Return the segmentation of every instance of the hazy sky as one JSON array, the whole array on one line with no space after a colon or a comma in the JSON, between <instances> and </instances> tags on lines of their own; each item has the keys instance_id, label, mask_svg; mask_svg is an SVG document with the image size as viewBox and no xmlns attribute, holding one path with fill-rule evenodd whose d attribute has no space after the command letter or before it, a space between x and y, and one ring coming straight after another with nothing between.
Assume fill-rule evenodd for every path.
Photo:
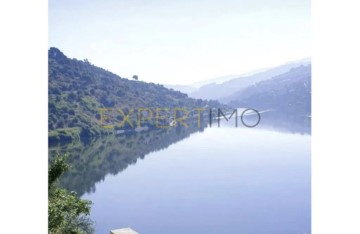
<instances>
[{"instance_id":1,"label":"hazy sky","mask_svg":"<svg viewBox=\"0 0 360 234\"><path fill-rule=\"evenodd\" d=\"M169 0L49 0L49 46L57 47L70 57L80 59L87 58L91 63L109 70L123 77L131 77L135 74L143 81L167 84L186 84L222 76L239 74L252 70L279 64L289 61L311 56L311 14L310 1L304 0Z\"/></svg>"}]
</instances>

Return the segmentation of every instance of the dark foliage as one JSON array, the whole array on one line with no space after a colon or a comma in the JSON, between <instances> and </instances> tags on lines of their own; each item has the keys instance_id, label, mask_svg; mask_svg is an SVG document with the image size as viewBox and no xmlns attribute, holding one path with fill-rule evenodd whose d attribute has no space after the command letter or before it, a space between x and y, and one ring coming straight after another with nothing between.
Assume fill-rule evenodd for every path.
<instances>
[{"instance_id":1,"label":"dark foliage","mask_svg":"<svg viewBox=\"0 0 360 234\"><path fill-rule=\"evenodd\" d=\"M166 88L162 85L137 81L138 77L134 75L133 80L123 78L104 69L94 66L88 60L83 61L67 58L58 48L50 48L48 52L49 78L49 116L48 120L49 134L49 141L71 140L84 137L91 137L108 134L110 130L106 130L100 127L100 123L99 108L120 108L124 109L137 108L171 108L180 107L192 108L208 106L218 107L220 103L213 101L206 101L189 98L186 94Z\"/></svg>"}]
</instances>

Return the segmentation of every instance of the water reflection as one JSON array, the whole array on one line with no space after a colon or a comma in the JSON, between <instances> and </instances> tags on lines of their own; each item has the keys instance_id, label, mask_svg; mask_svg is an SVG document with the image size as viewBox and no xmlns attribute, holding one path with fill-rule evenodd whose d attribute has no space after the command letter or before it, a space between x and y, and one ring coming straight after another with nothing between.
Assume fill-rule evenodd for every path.
<instances>
[{"instance_id":1,"label":"water reflection","mask_svg":"<svg viewBox=\"0 0 360 234\"><path fill-rule=\"evenodd\" d=\"M247 108L238 108L238 115L236 121L235 113L232 117L230 111L227 115L227 119L221 118L219 124L219 119L215 118L212 122L212 128L224 127L228 127L249 128L244 125L253 126L254 129L265 129L278 132L291 133L296 134L307 135L311 135L311 116L301 115L295 112L291 112L282 110L269 110L259 111L258 114L254 111L252 114L246 115L241 116L242 111Z\"/></svg>"},{"instance_id":2,"label":"water reflection","mask_svg":"<svg viewBox=\"0 0 360 234\"><path fill-rule=\"evenodd\" d=\"M296 113L292 113L280 111L270 110L265 112L261 113L261 120L259 124L256 128L272 130L274 131L288 133L298 134L311 135L311 117L304 115L299 115Z\"/></svg>"},{"instance_id":3,"label":"water reflection","mask_svg":"<svg viewBox=\"0 0 360 234\"><path fill-rule=\"evenodd\" d=\"M164 129L156 129L140 132L131 132L88 141L56 146L49 148L50 159L58 153L68 152L71 169L60 182L63 187L75 191L81 196L94 202L92 210L92 218L97 224L96 229L97 233L107 233L110 229L129 226L134 227L139 233L225 233L310 233L310 118L281 112L269 111L262 114L260 124L255 128L235 127L233 118L228 122L222 121L219 130L216 122L211 128L203 126L199 128L195 125L188 128L181 127ZM127 168L136 163L136 167ZM138 162L146 157L146 161Z\"/></svg>"},{"instance_id":4,"label":"water reflection","mask_svg":"<svg viewBox=\"0 0 360 234\"><path fill-rule=\"evenodd\" d=\"M91 216L96 222L96 233L108 233L113 227L132 227L140 233L156 234L211 233L215 234L252 233L256 234L269 233L285 234L294 233L310 233L310 136L306 135L277 132L261 129L252 129L228 127L206 128L203 133L193 135L163 150L150 153L141 161L115 176L107 176L104 182L98 183L96 193L86 193L83 197L94 202Z\"/></svg>"},{"instance_id":5,"label":"water reflection","mask_svg":"<svg viewBox=\"0 0 360 234\"><path fill-rule=\"evenodd\" d=\"M93 140L89 140L62 145L54 146L49 148L49 159L58 154L69 153L69 162L71 166L71 170L65 174L60 182L60 185L72 191L76 191L80 196L86 193L92 193L96 191L95 183L103 180L109 174L115 175L124 170L130 165L135 164L139 159L143 159L149 153L165 149L171 145L184 139L197 132L203 132L206 127L210 127L204 125L199 128L196 123L186 128L182 127L163 129L155 129L139 132L133 132L115 135ZM285 113L270 111L261 114L261 122L255 129L269 129L273 131L306 134L311 134L311 118L304 116L290 115L289 113ZM234 117L227 122L221 119L220 127L235 127ZM212 128L218 128L217 120L213 120ZM255 117L245 117L245 121L252 122L251 118L256 118ZM239 128L244 128L238 120L238 124Z\"/></svg>"},{"instance_id":6,"label":"water reflection","mask_svg":"<svg viewBox=\"0 0 360 234\"><path fill-rule=\"evenodd\" d=\"M205 126L191 126L187 128L181 127L162 129L155 129L147 131L137 132L134 131L129 133L114 135L90 141L75 142L71 144L54 146L49 148L50 161L56 154L69 153L69 161L71 168L62 178L60 185L72 191L76 191L80 196L86 192L88 193L95 192L96 189L95 184L100 181L104 180L105 176L109 174L115 175L125 169L130 165L136 163L138 159L144 159L145 155L155 151L159 151L164 149L174 143L182 140L197 132L202 132Z\"/></svg>"}]
</instances>

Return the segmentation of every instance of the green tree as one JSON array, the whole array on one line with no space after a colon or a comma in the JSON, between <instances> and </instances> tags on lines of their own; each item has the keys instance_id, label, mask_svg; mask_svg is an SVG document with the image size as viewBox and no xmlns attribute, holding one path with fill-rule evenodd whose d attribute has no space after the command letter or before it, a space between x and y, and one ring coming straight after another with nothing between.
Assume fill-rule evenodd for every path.
<instances>
[{"instance_id":1,"label":"green tree","mask_svg":"<svg viewBox=\"0 0 360 234\"><path fill-rule=\"evenodd\" d=\"M67 155L56 157L49 167L48 176L48 197L49 201L48 206L48 230L50 234L73 234L94 233L92 222L89 217L91 205L91 201L80 199L75 192L70 192L65 189L58 187L58 180L61 175L69 169L69 165L66 163Z\"/></svg>"}]
</instances>

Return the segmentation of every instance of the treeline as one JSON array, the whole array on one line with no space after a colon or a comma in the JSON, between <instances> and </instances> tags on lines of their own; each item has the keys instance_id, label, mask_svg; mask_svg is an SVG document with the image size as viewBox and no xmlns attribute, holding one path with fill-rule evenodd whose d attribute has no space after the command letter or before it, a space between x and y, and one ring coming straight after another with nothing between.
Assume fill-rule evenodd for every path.
<instances>
[{"instance_id":1,"label":"treeline","mask_svg":"<svg viewBox=\"0 0 360 234\"><path fill-rule=\"evenodd\" d=\"M221 105L216 101L211 101L189 98L186 94L166 88L162 85L123 78L102 68L94 66L87 60L83 61L66 57L58 48L50 48L48 52L49 82L48 94L49 102L49 114L48 118L49 138L50 141L71 141L76 138L83 138L109 134L112 132L100 127L100 108L121 108L126 111L132 108L167 108L184 107L188 108L209 107L218 107ZM123 117L120 113L116 116L112 117L120 121Z\"/></svg>"}]
</instances>

